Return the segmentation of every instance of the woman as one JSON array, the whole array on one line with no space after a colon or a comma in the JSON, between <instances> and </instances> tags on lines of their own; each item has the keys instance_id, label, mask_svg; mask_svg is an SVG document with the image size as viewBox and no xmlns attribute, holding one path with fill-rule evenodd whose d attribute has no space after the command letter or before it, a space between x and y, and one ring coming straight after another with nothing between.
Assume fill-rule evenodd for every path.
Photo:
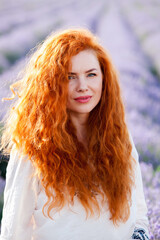
<instances>
[{"instance_id":1,"label":"woman","mask_svg":"<svg viewBox=\"0 0 160 240\"><path fill-rule=\"evenodd\" d=\"M113 240L148 239L148 227L147 210L143 192L141 173L138 161L138 154L135 148L131 135L126 126L124 108L121 97L117 74L108 54L98 42L97 38L86 29L70 29L49 36L33 55L21 81L12 86L12 92L16 86L19 98L12 109L2 137L2 148L10 153L10 159L7 169L6 184L4 196L4 204L1 235L0 240L28 240L32 239L41 240L71 240L106 239Z\"/></svg>"}]
</instances>

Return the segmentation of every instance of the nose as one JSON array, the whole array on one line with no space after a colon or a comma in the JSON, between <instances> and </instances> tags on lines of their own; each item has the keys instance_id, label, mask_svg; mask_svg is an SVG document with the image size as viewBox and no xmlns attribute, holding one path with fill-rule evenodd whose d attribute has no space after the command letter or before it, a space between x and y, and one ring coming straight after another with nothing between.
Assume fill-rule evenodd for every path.
<instances>
[{"instance_id":1,"label":"nose","mask_svg":"<svg viewBox=\"0 0 160 240\"><path fill-rule=\"evenodd\" d=\"M77 82L77 86L76 90L79 92L83 92L88 91L88 87L87 82L85 78L85 77L82 76L81 78L80 76Z\"/></svg>"}]
</instances>

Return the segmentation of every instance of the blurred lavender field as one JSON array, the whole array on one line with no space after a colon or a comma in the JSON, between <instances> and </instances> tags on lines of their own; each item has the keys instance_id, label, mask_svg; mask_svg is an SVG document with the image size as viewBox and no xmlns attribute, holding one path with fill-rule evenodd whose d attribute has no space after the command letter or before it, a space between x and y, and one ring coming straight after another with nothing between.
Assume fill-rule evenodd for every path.
<instances>
[{"instance_id":1,"label":"blurred lavender field","mask_svg":"<svg viewBox=\"0 0 160 240\"><path fill-rule=\"evenodd\" d=\"M60 29L75 27L87 27L98 36L101 42L109 52L119 72L121 89L126 109L126 121L133 137L140 159L146 199L148 207L148 211L150 224L150 239L156 240L160 239L160 203L158 199L160 195L160 92L160 13L160 0L136 0L128 1L112 0L108 1L104 0L99 1L95 0L44 0L26 0L9 1L1 0L0 5L0 79L1 83L0 98L6 97L11 95L9 85L17 79L17 73L22 69L26 62L29 54L33 51L35 46L44 39L52 31ZM0 102L0 120L5 115L10 103L6 102L4 103ZM2 201L2 194L4 187L4 180L0 180L0 205Z\"/></svg>"}]
</instances>

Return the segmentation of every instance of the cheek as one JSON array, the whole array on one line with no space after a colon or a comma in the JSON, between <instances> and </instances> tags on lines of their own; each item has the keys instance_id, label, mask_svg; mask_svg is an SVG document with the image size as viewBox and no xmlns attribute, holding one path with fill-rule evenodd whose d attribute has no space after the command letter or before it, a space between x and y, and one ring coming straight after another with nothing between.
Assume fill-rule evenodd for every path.
<instances>
[{"instance_id":1,"label":"cheek","mask_svg":"<svg viewBox=\"0 0 160 240\"><path fill-rule=\"evenodd\" d=\"M97 94L98 93L101 97L102 91L103 84L102 81L99 81L99 82L96 87Z\"/></svg>"},{"instance_id":2,"label":"cheek","mask_svg":"<svg viewBox=\"0 0 160 240\"><path fill-rule=\"evenodd\" d=\"M69 83L68 86L68 98L72 97L73 88L73 84Z\"/></svg>"}]
</instances>

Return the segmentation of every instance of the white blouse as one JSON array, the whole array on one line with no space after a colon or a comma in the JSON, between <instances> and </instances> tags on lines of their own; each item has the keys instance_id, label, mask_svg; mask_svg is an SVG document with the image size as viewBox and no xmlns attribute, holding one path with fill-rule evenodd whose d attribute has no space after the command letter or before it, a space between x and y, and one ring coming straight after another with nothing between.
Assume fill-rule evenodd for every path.
<instances>
[{"instance_id":1,"label":"white blouse","mask_svg":"<svg viewBox=\"0 0 160 240\"><path fill-rule=\"evenodd\" d=\"M122 223L118 226L113 225L112 221L109 220L109 214L103 207L102 209L100 217L94 217L86 219L86 215L84 209L76 197L73 206L67 205L59 212L53 214L53 220L43 215L42 209L47 199L45 193L38 180L31 178L32 173L35 171L31 161L25 161L25 157L21 157L16 149L12 149L9 162L7 167L6 180L6 184L4 194L4 199L3 216L1 224L1 233L0 240L90 240L88 239L97 240L127 240L131 239L135 228L143 228L148 235L148 227L147 208L144 197L142 180L137 151L136 149L131 134L130 136L133 147L132 156L137 160L136 177L136 186L132 192L132 204L130 208L130 216L126 223Z\"/></svg>"}]
</instances>

